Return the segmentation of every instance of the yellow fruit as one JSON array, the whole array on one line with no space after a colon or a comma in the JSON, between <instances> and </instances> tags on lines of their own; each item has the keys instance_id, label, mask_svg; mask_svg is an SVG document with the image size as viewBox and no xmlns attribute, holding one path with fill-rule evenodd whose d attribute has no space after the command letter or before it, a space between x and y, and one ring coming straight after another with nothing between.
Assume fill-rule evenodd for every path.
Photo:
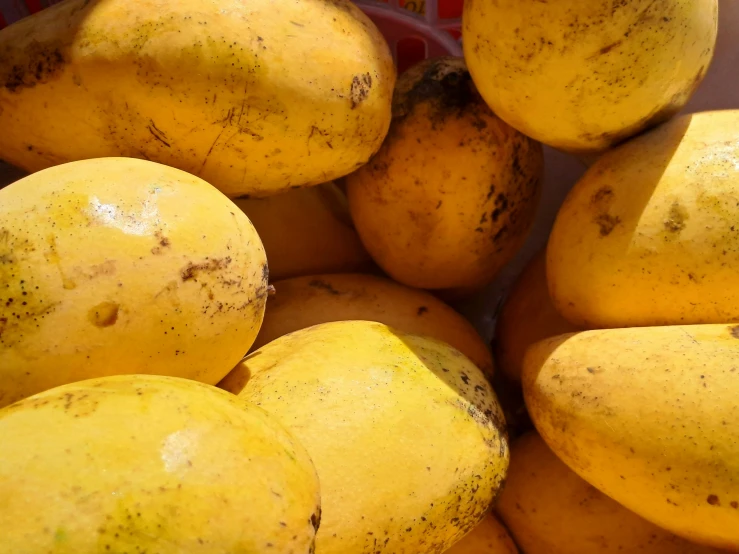
<instances>
[{"instance_id":1,"label":"yellow fruit","mask_svg":"<svg viewBox=\"0 0 739 554\"><path fill-rule=\"evenodd\" d=\"M381 277L357 274L339 274L302 277L274 283L276 293L269 301L263 324L253 346L256 349L286 334L311 326L332 321L355 320L376 321L399 329L403 332L433 337L449 344L464 354L487 375L493 374L493 363L491 354L487 346L475 329L464 317L429 293L406 287Z\"/></svg>"},{"instance_id":2,"label":"yellow fruit","mask_svg":"<svg viewBox=\"0 0 739 554\"><path fill-rule=\"evenodd\" d=\"M735 425L739 389L736 359L739 354L739 325L697 325L588 331L544 340L530 348L524 361L523 384L527 406L538 431L557 456L583 478L621 504L655 524L689 540L720 548L739 548L739 442Z\"/></svg>"},{"instance_id":3,"label":"yellow fruit","mask_svg":"<svg viewBox=\"0 0 739 554\"><path fill-rule=\"evenodd\" d=\"M459 352L435 339L406 334L376 322L356 321L322 324L281 337L248 356L220 385L265 409L286 426L307 449L316 466L321 483L323 519L315 547L320 554L417 554L421 552L442 552L478 524L494 498L507 470L508 450L502 414L493 391L480 370Z\"/></svg>"},{"instance_id":4,"label":"yellow fruit","mask_svg":"<svg viewBox=\"0 0 739 554\"><path fill-rule=\"evenodd\" d=\"M518 554L518 550L512 540L507 531L494 515L488 514L482 522L460 541L449 549L445 551L445 554Z\"/></svg>"},{"instance_id":5,"label":"yellow fruit","mask_svg":"<svg viewBox=\"0 0 739 554\"><path fill-rule=\"evenodd\" d=\"M667 120L684 106L704 77L712 59L717 34L718 0L558 0L554 2L509 0L472 0L465 2L462 28L465 59L481 95L503 120L532 138L560 149L585 153L603 150L648 128Z\"/></svg>"},{"instance_id":6,"label":"yellow fruit","mask_svg":"<svg viewBox=\"0 0 739 554\"><path fill-rule=\"evenodd\" d=\"M351 221L344 193L333 182L312 187L304 188L265 198L248 199L242 198L235 199L234 203L242 209L253 223L265 247L269 264L271 279L276 280L305 275L365 270L371 267L371 259L362 245Z\"/></svg>"},{"instance_id":7,"label":"yellow fruit","mask_svg":"<svg viewBox=\"0 0 739 554\"><path fill-rule=\"evenodd\" d=\"M681 117L602 156L576 185L560 210L549 241L547 267L550 290L555 307L575 325L593 328L705 323L722 323L739 320L739 202L739 110L703 113Z\"/></svg>"},{"instance_id":8,"label":"yellow fruit","mask_svg":"<svg viewBox=\"0 0 739 554\"><path fill-rule=\"evenodd\" d=\"M147 161L123 158L109 158L68 163L33 174L0 191L0 406L64 383L109 375L140 373L178 376L216 384L246 352L256 336L262 320L267 292L267 264L261 241L247 217L222 194L200 179L181 171Z\"/></svg>"},{"instance_id":9,"label":"yellow fruit","mask_svg":"<svg viewBox=\"0 0 739 554\"><path fill-rule=\"evenodd\" d=\"M23 554L85 554L134 552L164 554L280 553L311 554L320 514L319 489L314 467L304 449L266 413L215 388L185 379L149 376L117 376L74 383L41 393L0 411L0 434L3 443L0 470L0 523L3 552Z\"/></svg>"},{"instance_id":10,"label":"yellow fruit","mask_svg":"<svg viewBox=\"0 0 739 554\"><path fill-rule=\"evenodd\" d=\"M528 433L514 442L511 449L512 463L505 486L497 504L497 510L520 546L526 554L584 554L605 553L685 554L715 554L717 550L688 542L646 521L617 503L584 481L557 458L536 433Z\"/></svg>"},{"instance_id":11,"label":"yellow fruit","mask_svg":"<svg viewBox=\"0 0 739 554\"><path fill-rule=\"evenodd\" d=\"M404 73L398 81L393 101L393 119L389 133L381 149L371 162L346 178L350 209L359 235L375 261L394 279L406 285L428 289L472 288L489 283L523 243L533 221L538 201L543 163L541 146L508 126L493 114L478 95L461 58L438 58L425 61Z\"/></svg>"},{"instance_id":12,"label":"yellow fruit","mask_svg":"<svg viewBox=\"0 0 739 554\"><path fill-rule=\"evenodd\" d=\"M557 312L550 297L546 277L546 260L545 251L541 250L528 264L515 282L497 319L495 345L496 362L510 380L516 383L520 382L522 365L526 349L538 340L578 330Z\"/></svg>"},{"instance_id":13,"label":"yellow fruit","mask_svg":"<svg viewBox=\"0 0 739 554\"><path fill-rule=\"evenodd\" d=\"M388 46L374 24L349 0L202 1L194 0L68 0L0 31L0 157L30 172L73 160L110 156L146 158L188 171L209 181L230 196L271 194L294 187L325 182L348 173L365 162L379 147L388 128L395 71Z\"/></svg>"}]
</instances>

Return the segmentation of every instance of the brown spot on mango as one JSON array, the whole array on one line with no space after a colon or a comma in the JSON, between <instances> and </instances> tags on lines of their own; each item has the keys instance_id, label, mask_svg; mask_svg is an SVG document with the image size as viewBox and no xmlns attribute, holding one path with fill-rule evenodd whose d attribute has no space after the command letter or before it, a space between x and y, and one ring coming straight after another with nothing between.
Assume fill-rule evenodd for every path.
<instances>
[{"instance_id":1,"label":"brown spot on mango","mask_svg":"<svg viewBox=\"0 0 739 554\"><path fill-rule=\"evenodd\" d=\"M621 219L617 216L613 216L609 214L602 214L595 217L593 221L599 226L599 231L601 236L604 237L609 235L617 225L621 223Z\"/></svg>"},{"instance_id":2,"label":"brown spot on mango","mask_svg":"<svg viewBox=\"0 0 739 554\"><path fill-rule=\"evenodd\" d=\"M88 311L88 318L91 323L97 327L103 328L112 326L117 322L120 306L116 303L107 301L99 304Z\"/></svg>"},{"instance_id":3,"label":"brown spot on mango","mask_svg":"<svg viewBox=\"0 0 739 554\"><path fill-rule=\"evenodd\" d=\"M671 207L667 217L664 222L664 226L666 230L672 233L678 233L685 228L685 221L689 218L687 211L678 202L674 202Z\"/></svg>"},{"instance_id":4,"label":"brown spot on mango","mask_svg":"<svg viewBox=\"0 0 739 554\"><path fill-rule=\"evenodd\" d=\"M4 87L11 92L16 92L24 88L29 88L52 80L63 70L65 60L62 50L55 44L45 44L33 41L22 56L16 57L7 52L0 56L0 68L5 65L1 62L5 56L12 57L16 59L21 58L22 62L11 66L7 66L0 79Z\"/></svg>"}]
</instances>

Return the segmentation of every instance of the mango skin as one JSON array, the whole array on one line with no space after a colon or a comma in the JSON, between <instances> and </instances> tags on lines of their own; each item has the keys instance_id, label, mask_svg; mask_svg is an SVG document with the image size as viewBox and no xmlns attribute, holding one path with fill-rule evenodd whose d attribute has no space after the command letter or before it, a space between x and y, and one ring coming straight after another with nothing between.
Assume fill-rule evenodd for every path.
<instances>
[{"instance_id":1,"label":"mango skin","mask_svg":"<svg viewBox=\"0 0 739 554\"><path fill-rule=\"evenodd\" d=\"M423 61L402 74L398 80L393 100L393 121L382 147L369 163L345 178L351 214L360 237L375 262L393 279L408 286L426 289L473 289L488 284L523 244L533 222L538 204L543 167L542 145L516 131L497 117L479 96L462 59L445 57Z\"/></svg>"},{"instance_id":2,"label":"mango skin","mask_svg":"<svg viewBox=\"0 0 739 554\"><path fill-rule=\"evenodd\" d=\"M718 0L559 0L555 2L508 0L471 0L464 3L462 32L464 55L475 83L488 104L504 121L532 138L559 149L579 153L599 152L664 121L679 112L702 81L712 60L718 29Z\"/></svg>"},{"instance_id":3,"label":"mango skin","mask_svg":"<svg viewBox=\"0 0 739 554\"><path fill-rule=\"evenodd\" d=\"M237 198L232 201L247 215L259 234L266 251L272 280L278 280L323 273L337 273L370 270L373 266L370 256L364 248L352 223L345 194L333 183L325 183L316 186L301 188L265 198Z\"/></svg>"},{"instance_id":4,"label":"mango skin","mask_svg":"<svg viewBox=\"0 0 739 554\"><path fill-rule=\"evenodd\" d=\"M276 294L269 299L262 326L252 348L256 349L286 334L318 324L335 321L355 320L376 321L393 327L407 333L433 337L449 344L464 354L488 376L492 376L494 368L491 352L472 324L460 314L428 292L409 288L382 277L360 274L332 274L309 276L274 282Z\"/></svg>"},{"instance_id":5,"label":"mango skin","mask_svg":"<svg viewBox=\"0 0 739 554\"><path fill-rule=\"evenodd\" d=\"M685 539L719 548L739 550L739 440L733 423L739 415L736 359L739 354L739 325L717 324L585 331L544 340L530 348L525 359L523 381L525 400L536 428L554 453L582 478L630 510Z\"/></svg>"},{"instance_id":6,"label":"mango skin","mask_svg":"<svg viewBox=\"0 0 739 554\"><path fill-rule=\"evenodd\" d=\"M739 214L739 110L727 110L684 116L603 155L574 187L559 211L547 248L547 272L551 296L558 311L573 324L583 328L592 328L732 322L739 318Z\"/></svg>"},{"instance_id":7,"label":"mango skin","mask_svg":"<svg viewBox=\"0 0 739 554\"><path fill-rule=\"evenodd\" d=\"M266 303L268 271L264 249L249 219L219 191L191 174L148 161L123 158L107 158L69 163L33 174L0 190L0 407L60 384L100 376L137 373L171 375L216 384L240 360L258 333Z\"/></svg>"},{"instance_id":8,"label":"mango skin","mask_svg":"<svg viewBox=\"0 0 739 554\"><path fill-rule=\"evenodd\" d=\"M461 540L449 549L445 551L445 554L518 554L519 551L513 542L507 530L491 512L484 518L482 522Z\"/></svg>"},{"instance_id":9,"label":"mango skin","mask_svg":"<svg viewBox=\"0 0 739 554\"><path fill-rule=\"evenodd\" d=\"M600 492L578 476L556 457L546 444L534 431L516 439L511 448L512 463L505 486L496 506L496 510L526 554L587 554L600 553L683 554L718 554L718 550L688 542L646 521Z\"/></svg>"},{"instance_id":10,"label":"mango skin","mask_svg":"<svg viewBox=\"0 0 739 554\"><path fill-rule=\"evenodd\" d=\"M0 411L0 432L3 438L3 461L0 467L0 526L3 530L3 551L27 554L96 554L102 552L155 552L159 554L285 553L312 554L316 527L320 518L319 488L315 469L304 449L265 412L215 388L185 379L151 376L115 376L70 384L30 397Z\"/></svg>"},{"instance_id":11,"label":"mango skin","mask_svg":"<svg viewBox=\"0 0 739 554\"><path fill-rule=\"evenodd\" d=\"M317 184L342 176L366 162L379 147L389 127L395 71L388 45L372 22L349 0L324 1L242 0L69 0L0 30L0 158L31 172L78 159L118 156L150 159L198 175L231 196L247 194L265 196L293 187Z\"/></svg>"},{"instance_id":12,"label":"mango skin","mask_svg":"<svg viewBox=\"0 0 739 554\"><path fill-rule=\"evenodd\" d=\"M512 383L520 384L524 356L529 346L543 339L579 330L560 315L554 306L550 296L546 275L546 251L541 249L526 266L513 285L497 318L495 338L495 359L498 366Z\"/></svg>"},{"instance_id":13,"label":"mango skin","mask_svg":"<svg viewBox=\"0 0 739 554\"><path fill-rule=\"evenodd\" d=\"M318 554L395 554L442 553L482 520L505 476L508 463L508 449L503 416L494 393L481 371L458 351L435 339L406 334L373 321L330 322L283 336L249 355L219 386L264 408L286 426L307 449L317 468L321 484L323 518L315 549Z\"/></svg>"}]
</instances>

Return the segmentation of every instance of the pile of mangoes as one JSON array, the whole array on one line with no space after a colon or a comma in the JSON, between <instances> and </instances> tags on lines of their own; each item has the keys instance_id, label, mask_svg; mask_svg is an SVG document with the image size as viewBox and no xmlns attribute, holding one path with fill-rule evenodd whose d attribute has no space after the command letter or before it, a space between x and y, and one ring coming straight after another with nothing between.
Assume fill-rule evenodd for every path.
<instances>
[{"instance_id":1,"label":"pile of mangoes","mask_svg":"<svg viewBox=\"0 0 739 554\"><path fill-rule=\"evenodd\" d=\"M464 58L429 58L397 76L390 47L370 19L349 0L66 0L0 31L0 158L30 174L0 191L0 553L7 554L591 554L601 553L702 554L739 550L739 133L739 109L677 117L710 67L717 33L718 0L466 0L463 21ZM491 283L524 245L538 210L544 172L543 144L580 155L591 165L559 211L548 245L522 273L499 314L493 353L471 323L446 302L469 297Z\"/></svg>"}]
</instances>

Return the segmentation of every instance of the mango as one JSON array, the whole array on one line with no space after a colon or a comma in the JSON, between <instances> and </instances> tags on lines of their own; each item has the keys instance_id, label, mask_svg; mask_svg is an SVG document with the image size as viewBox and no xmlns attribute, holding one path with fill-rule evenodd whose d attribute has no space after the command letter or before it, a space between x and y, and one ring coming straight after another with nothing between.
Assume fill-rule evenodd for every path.
<instances>
[{"instance_id":1,"label":"mango","mask_svg":"<svg viewBox=\"0 0 739 554\"><path fill-rule=\"evenodd\" d=\"M3 552L30 554L95 554L103 552L150 552L158 554L285 553L312 554L316 528L320 520L319 488L315 469L302 446L262 410L213 387L180 378L135 375L100 378L65 385L30 397L0 411L0 434L4 443L0 472L0 523Z\"/></svg>"},{"instance_id":2,"label":"mango","mask_svg":"<svg viewBox=\"0 0 739 554\"><path fill-rule=\"evenodd\" d=\"M0 407L58 385L89 378L134 373L170 375L215 384L243 357L256 336L262 320L267 293L268 267L260 239L246 216L218 190L191 174L148 161L124 158L103 158L60 165L25 177L0 191Z\"/></svg>"},{"instance_id":3,"label":"mango","mask_svg":"<svg viewBox=\"0 0 739 554\"><path fill-rule=\"evenodd\" d=\"M670 119L685 105L704 78L712 61L718 29L718 0L558 0L554 2L509 0L469 0L464 3L462 31L464 55L480 94L501 119L528 136L558 149L585 154L603 151L624 140Z\"/></svg>"},{"instance_id":4,"label":"mango","mask_svg":"<svg viewBox=\"0 0 739 554\"><path fill-rule=\"evenodd\" d=\"M445 554L518 554L519 552L516 546L513 542L508 532L493 514L488 514L481 523L460 541L449 549L445 551Z\"/></svg>"},{"instance_id":5,"label":"mango","mask_svg":"<svg viewBox=\"0 0 739 554\"><path fill-rule=\"evenodd\" d=\"M583 479L630 510L654 524L688 540L718 548L739 549L739 438L735 422L739 412L736 358L739 354L739 325L713 324L584 331L547 339L531 347L526 355L522 379L526 403L535 426L554 453Z\"/></svg>"},{"instance_id":6,"label":"mango","mask_svg":"<svg viewBox=\"0 0 739 554\"><path fill-rule=\"evenodd\" d=\"M683 116L603 155L573 188L559 211L547 248L547 272L551 296L558 311L573 324L583 328L622 327L730 322L739 319L739 205L736 200L739 195L739 109Z\"/></svg>"},{"instance_id":7,"label":"mango","mask_svg":"<svg viewBox=\"0 0 739 554\"><path fill-rule=\"evenodd\" d=\"M286 334L318 324L335 321L354 320L377 321L409 333L433 337L449 344L464 354L488 376L493 375L494 367L490 350L471 323L452 308L427 292L403 286L383 277L360 274L333 274L310 276L274 282L276 294L269 299L263 323L252 348L256 349Z\"/></svg>"},{"instance_id":8,"label":"mango","mask_svg":"<svg viewBox=\"0 0 739 554\"><path fill-rule=\"evenodd\" d=\"M478 94L462 59L445 57L427 60L409 69L399 77L393 100L393 118L388 135L380 150L369 163L345 178L351 213L361 239L376 263L395 280L409 286L426 289L472 289L489 283L522 245L532 225L538 203L543 166L542 146L511 128L493 113Z\"/></svg>"},{"instance_id":9,"label":"mango","mask_svg":"<svg viewBox=\"0 0 739 554\"><path fill-rule=\"evenodd\" d=\"M350 0L257 0L251 1L147 0L68 0L0 30L0 158L31 172L79 159L122 156L153 160L198 175L232 197L246 194L264 196L295 187L318 184L345 175L366 162L380 145L389 127L395 71L388 45L373 23Z\"/></svg>"},{"instance_id":10,"label":"mango","mask_svg":"<svg viewBox=\"0 0 739 554\"><path fill-rule=\"evenodd\" d=\"M506 484L497 502L496 509L519 545L528 554L579 554L608 553L678 554L718 554L718 550L688 542L639 517L605 495L580 478L561 461L555 455L534 431L514 440L511 449L511 465Z\"/></svg>"},{"instance_id":11,"label":"mango","mask_svg":"<svg viewBox=\"0 0 739 554\"><path fill-rule=\"evenodd\" d=\"M283 336L246 357L219 386L261 407L277 418L307 449L316 466L321 483L323 519L316 543L317 554L417 554L421 552L443 552L482 521L505 476L508 463L508 447L503 416L493 391L480 370L457 350L435 339L408 334L376 322L348 321L321 324Z\"/></svg>"},{"instance_id":12,"label":"mango","mask_svg":"<svg viewBox=\"0 0 739 554\"><path fill-rule=\"evenodd\" d=\"M247 215L259 234L267 254L271 279L276 280L323 273L337 273L368 270L372 268L372 263L357 234L350 217L346 195L333 183L325 183L312 187L307 187L264 198L237 198L232 201Z\"/></svg>"},{"instance_id":13,"label":"mango","mask_svg":"<svg viewBox=\"0 0 739 554\"><path fill-rule=\"evenodd\" d=\"M495 338L495 359L498 366L512 383L520 383L524 357L528 347L542 339L574 331L578 329L561 316L554 306L549 293L546 275L546 250L541 250L532 259L523 270L510 290L497 319Z\"/></svg>"}]
</instances>

